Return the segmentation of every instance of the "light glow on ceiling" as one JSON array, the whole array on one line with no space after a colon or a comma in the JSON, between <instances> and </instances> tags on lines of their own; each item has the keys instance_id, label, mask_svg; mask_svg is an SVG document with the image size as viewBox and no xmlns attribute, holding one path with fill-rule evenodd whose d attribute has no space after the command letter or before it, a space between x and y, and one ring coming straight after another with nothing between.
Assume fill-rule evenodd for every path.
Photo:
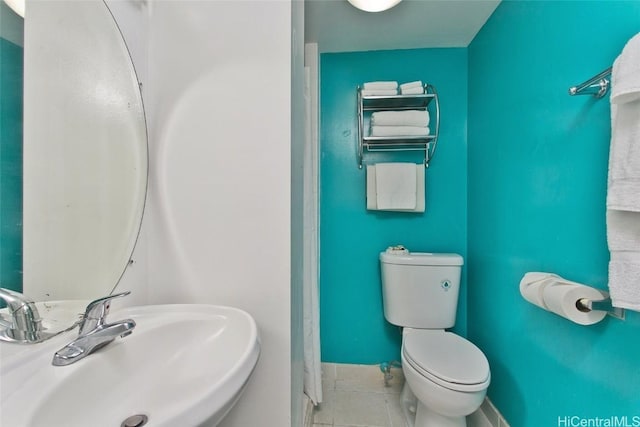
<instances>
[{"instance_id":1,"label":"light glow on ceiling","mask_svg":"<svg viewBox=\"0 0 640 427\"><path fill-rule=\"evenodd\" d=\"M393 7L398 4L402 0L348 0L350 4L359 9L364 11L371 12L379 12L387 10Z\"/></svg>"},{"instance_id":2,"label":"light glow on ceiling","mask_svg":"<svg viewBox=\"0 0 640 427\"><path fill-rule=\"evenodd\" d=\"M25 0L4 0L5 3L17 14L21 17L24 18L25 6Z\"/></svg>"}]
</instances>

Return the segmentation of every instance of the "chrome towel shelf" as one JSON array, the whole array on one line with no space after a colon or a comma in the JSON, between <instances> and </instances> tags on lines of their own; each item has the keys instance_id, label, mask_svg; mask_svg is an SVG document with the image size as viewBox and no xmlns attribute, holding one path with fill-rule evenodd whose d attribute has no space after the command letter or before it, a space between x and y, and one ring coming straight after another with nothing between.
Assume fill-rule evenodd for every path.
<instances>
[{"instance_id":1,"label":"chrome towel shelf","mask_svg":"<svg viewBox=\"0 0 640 427\"><path fill-rule=\"evenodd\" d=\"M357 87L358 131L358 167L362 168L365 153L387 151L391 152L400 151L424 151L425 155L424 162L426 168L434 155L437 143L440 124L439 103L437 92L432 84L425 84L424 89L424 94L381 96L363 96L361 87ZM368 136L365 129L365 112L381 111L388 110L392 111L413 110L430 110L430 116L435 119L435 126L429 135L421 136Z\"/></svg>"}]
</instances>

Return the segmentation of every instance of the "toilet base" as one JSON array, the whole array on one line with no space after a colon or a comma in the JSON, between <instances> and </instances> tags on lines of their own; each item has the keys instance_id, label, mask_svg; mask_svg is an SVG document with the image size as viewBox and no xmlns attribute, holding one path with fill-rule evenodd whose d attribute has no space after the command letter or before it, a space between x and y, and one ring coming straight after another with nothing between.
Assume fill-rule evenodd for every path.
<instances>
[{"instance_id":1,"label":"toilet base","mask_svg":"<svg viewBox=\"0 0 640 427\"><path fill-rule=\"evenodd\" d=\"M407 427L414 427L417 408L418 403L417 399L407 384L405 383L402 389L400 396L400 401L403 414L405 422Z\"/></svg>"},{"instance_id":2,"label":"toilet base","mask_svg":"<svg viewBox=\"0 0 640 427\"><path fill-rule=\"evenodd\" d=\"M400 402L407 427L467 427L466 417L449 417L439 414L428 408L418 400L406 382L400 396Z\"/></svg>"},{"instance_id":3,"label":"toilet base","mask_svg":"<svg viewBox=\"0 0 640 427\"><path fill-rule=\"evenodd\" d=\"M448 417L427 408L422 402L418 401L417 404L417 409L414 426L417 427L467 427L466 417L462 416L458 417Z\"/></svg>"}]
</instances>

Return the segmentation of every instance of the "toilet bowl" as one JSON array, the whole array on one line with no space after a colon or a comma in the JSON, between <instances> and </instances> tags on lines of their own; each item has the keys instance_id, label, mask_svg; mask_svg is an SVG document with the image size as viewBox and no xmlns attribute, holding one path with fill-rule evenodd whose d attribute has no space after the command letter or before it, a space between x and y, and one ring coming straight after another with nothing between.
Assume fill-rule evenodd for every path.
<instances>
[{"instance_id":1,"label":"toilet bowl","mask_svg":"<svg viewBox=\"0 0 640 427\"><path fill-rule=\"evenodd\" d=\"M443 330L419 330L406 328L403 332L402 359L402 367L406 382L404 387L409 387L416 399L414 416L411 411L404 411L415 427L466 427L466 416L478 409L484 399L490 380L489 364L483 353L473 344L461 337ZM410 401L402 403L412 405Z\"/></svg>"},{"instance_id":2,"label":"toilet bowl","mask_svg":"<svg viewBox=\"0 0 640 427\"><path fill-rule=\"evenodd\" d=\"M466 427L466 416L480 408L490 382L490 369L487 359L480 349L466 339L446 330L454 326L456 315L463 258L458 254L412 253L401 247L392 247L380 254L383 292L384 314L387 321L403 328L402 351L402 367L406 382L400 398L407 423L410 427Z\"/></svg>"}]
</instances>

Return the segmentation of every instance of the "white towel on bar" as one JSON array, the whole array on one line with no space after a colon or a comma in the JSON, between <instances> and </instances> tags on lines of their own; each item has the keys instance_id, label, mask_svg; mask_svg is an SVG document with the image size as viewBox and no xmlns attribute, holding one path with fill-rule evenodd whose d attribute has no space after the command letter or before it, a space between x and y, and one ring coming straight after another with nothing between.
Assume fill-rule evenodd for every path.
<instances>
[{"instance_id":1,"label":"white towel on bar","mask_svg":"<svg viewBox=\"0 0 640 427\"><path fill-rule=\"evenodd\" d=\"M611 104L611 118L612 122L609 164L607 198L607 209L626 210L640 212L640 101L634 101L619 105Z\"/></svg>"},{"instance_id":2,"label":"white towel on bar","mask_svg":"<svg viewBox=\"0 0 640 427\"><path fill-rule=\"evenodd\" d=\"M615 251L634 251L640 249L640 223L638 213L636 212L616 210L607 210L606 214L607 220L607 224L613 226L608 228L607 236L607 240L609 248Z\"/></svg>"},{"instance_id":3,"label":"white towel on bar","mask_svg":"<svg viewBox=\"0 0 640 427\"><path fill-rule=\"evenodd\" d=\"M397 90L398 86L398 81L375 81L373 82L367 82L363 84L363 89L366 90Z\"/></svg>"},{"instance_id":4,"label":"white towel on bar","mask_svg":"<svg viewBox=\"0 0 640 427\"><path fill-rule=\"evenodd\" d=\"M396 95L398 94L397 89L363 89L361 92L363 97L364 96L391 96Z\"/></svg>"},{"instance_id":5,"label":"white towel on bar","mask_svg":"<svg viewBox=\"0 0 640 427\"><path fill-rule=\"evenodd\" d=\"M640 68L640 33L638 33L627 42L621 54L614 63L612 74L611 102L615 104L622 104L640 99Z\"/></svg>"},{"instance_id":6,"label":"white towel on bar","mask_svg":"<svg viewBox=\"0 0 640 427\"><path fill-rule=\"evenodd\" d=\"M376 204L378 210L415 210L417 206L417 165L413 163L379 163L375 165Z\"/></svg>"},{"instance_id":7,"label":"white towel on bar","mask_svg":"<svg viewBox=\"0 0 640 427\"><path fill-rule=\"evenodd\" d=\"M427 127L430 121L429 112L425 110L408 110L404 111L378 111L371 114L371 124L377 126L414 126Z\"/></svg>"},{"instance_id":8,"label":"white towel on bar","mask_svg":"<svg viewBox=\"0 0 640 427\"><path fill-rule=\"evenodd\" d=\"M382 126L373 125L371 128L371 132L370 136L386 137L389 136L428 136L430 131L429 127L419 126Z\"/></svg>"},{"instance_id":9,"label":"white towel on bar","mask_svg":"<svg viewBox=\"0 0 640 427\"><path fill-rule=\"evenodd\" d=\"M612 252L609 264L609 291L613 306L638 311L640 311L640 279L640 252L636 251L630 252L619 251L621 252Z\"/></svg>"},{"instance_id":10,"label":"white towel on bar","mask_svg":"<svg viewBox=\"0 0 640 427\"><path fill-rule=\"evenodd\" d=\"M401 94L406 95L424 94L424 89L421 87L412 87L414 88L402 89L401 90Z\"/></svg>"},{"instance_id":11,"label":"white towel on bar","mask_svg":"<svg viewBox=\"0 0 640 427\"><path fill-rule=\"evenodd\" d=\"M613 306L640 311L640 119L640 34L634 37L627 43L622 52L614 62L612 73L611 110L611 138L609 158L608 186L606 203L607 211L607 240L610 253L609 272L609 288Z\"/></svg>"},{"instance_id":12,"label":"white towel on bar","mask_svg":"<svg viewBox=\"0 0 640 427\"><path fill-rule=\"evenodd\" d=\"M400 85L400 89L403 90L419 87L419 88L423 88L424 85L423 85L422 81L418 80L419 81L415 81L404 83Z\"/></svg>"},{"instance_id":13,"label":"white towel on bar","mask_svg":"<svg viewBox=\"0 0 640 427\"><path fill-rule=\"evenodd\" d=\"M620 55L614 62L612 73L611 117L611 135L607 199L607 209L613 209L640 212L640 119L640 54L640 35L636 35L625 47Z\"/></svg>"}]
</instances>

